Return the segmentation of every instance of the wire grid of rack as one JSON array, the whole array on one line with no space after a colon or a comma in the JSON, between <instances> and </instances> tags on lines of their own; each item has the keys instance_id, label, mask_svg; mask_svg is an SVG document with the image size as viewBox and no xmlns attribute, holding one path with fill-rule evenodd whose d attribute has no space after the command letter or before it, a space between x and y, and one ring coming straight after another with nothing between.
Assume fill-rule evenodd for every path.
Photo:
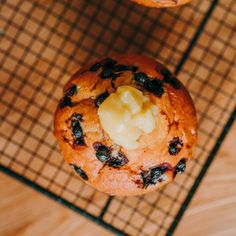
<instances>
[{"instance_id":1,"label":"wire grid of rack","mask_svg":"<svg viewBox=\"0 0 236 236\"><path fill-rule=\"evenodd\" d=\"M1 120L0 139L1 161L1 170L7 173L114 232L119 234L138 235L171 235L174 230L231 125L235 117L236 71L235 67L236 37L235 33L236 19L236 0L198 0L177 9L150 9L135 4L127 0L105 0L39 1L7 0L0 3L0 38L1 36L0 53L1 68L0 72ZM186 172L165 188L145 196L133 197L110 197L91 188L79 180L63 162L52 134L52 123L54 111L62 92L62 86L79 67L95 58L113 53L135 52L149 55L161 61L174 71L189 90L197 109L199 124L199 140L193 160L189 161Z\"/></svg>"}]
</instances>

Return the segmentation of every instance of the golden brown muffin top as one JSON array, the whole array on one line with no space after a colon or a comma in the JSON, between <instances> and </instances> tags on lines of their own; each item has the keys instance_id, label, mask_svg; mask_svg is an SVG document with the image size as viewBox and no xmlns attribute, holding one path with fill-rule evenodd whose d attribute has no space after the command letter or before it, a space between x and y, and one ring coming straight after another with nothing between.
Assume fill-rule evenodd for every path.
<instances>
[{"instance_id":1,"label":"golden brown muffin top","mask_svg":"<svg viewBox=\"0 0 236 236\"><path fill-rule=\"evenodd\" d=\"M145 193L153 190L173 179L176 173L184 171L186 160L192 156L192 150L197 138L196 128L197 124L194 106L188 93L184 87L170 71L166 69L163 65L148 57L129 54L131 55L115 55L109 58L105 58L86 66L73 75L64 88L64 94L55 114L54 132L63 154L66 160L86 182L99 190L112 195L132 195ZM139 145L137 149L129 150L114 143L103 129L98 116L98 107L111 93L115 92L118 87L123 85L128 85L138 89L158 107L155 129L150 133L142 133L138 140Z\"/></svg>"}]
</instances>

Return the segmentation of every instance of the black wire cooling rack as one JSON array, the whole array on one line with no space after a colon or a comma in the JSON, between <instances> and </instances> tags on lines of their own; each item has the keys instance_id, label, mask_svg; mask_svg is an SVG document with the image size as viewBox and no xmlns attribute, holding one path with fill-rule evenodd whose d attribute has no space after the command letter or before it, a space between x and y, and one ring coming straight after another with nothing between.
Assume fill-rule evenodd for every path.
<instances>
[{"instance_id":1,"label":"black wire cooling rack","mask_svg":"<svg viewBox=\"0 0 236 236\"><path fill-rule=\"evenodd\" d=\"M135 4L127 0L102 0L34 1L9 0L0 2L0 38L0 65L1 127L0 132L1 170L87 217L117 234L126 235L172 235L194 193L230 127L234 120L235 114L236 70L235 66L236 56L236 0L194 0L185 6L174 9L150 9ZM176 178L175 182L160 190L144 196L134 197L110 197L91 188L80 181L63 162L52 134L53 113L62 92L62 86L79 67L92 59L112 53L122 53L130 51L149 55L161 61L174 71L189 90L197 108L199 124L199 140L193 160L189 161L186 173Z\"/></svg>"}]
</instances>

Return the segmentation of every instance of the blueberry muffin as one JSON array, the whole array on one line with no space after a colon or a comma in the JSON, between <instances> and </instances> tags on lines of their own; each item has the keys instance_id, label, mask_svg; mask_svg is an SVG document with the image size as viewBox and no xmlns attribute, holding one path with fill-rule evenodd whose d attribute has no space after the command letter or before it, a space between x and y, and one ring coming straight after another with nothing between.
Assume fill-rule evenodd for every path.
<instances>
[{"instance_id":1,"label":"blueberry muffin","mask_svg":"<svg viewBox=\"0 0 236 236\"><path fill-rule=\"evenodd\" d=\"M145 6L150 7L164 8L165 7L175 7L185 4L191 0L131 0Z\"/></svg>"},{"instance_id":2,"label":"blueberry muffin","mask_svg":"<svg viewBox=\"0 0 236 236\"><path fill-rule=\"evenodd\" d=\"M192 101L188 93L182 84L168 69L158 62L148 57L130 54L128 55L116 55L98 60L84 67L74 74L64 87L64 92L55 114L54 127L54 133L65 160L84 181L98 190L111 195L121 195L125 196L143 194L157 189L173 180L177 174L184 172L187 160L192 157L192 151L197 139L197 127L196 112Z\"/></svg>"}]
</instances>

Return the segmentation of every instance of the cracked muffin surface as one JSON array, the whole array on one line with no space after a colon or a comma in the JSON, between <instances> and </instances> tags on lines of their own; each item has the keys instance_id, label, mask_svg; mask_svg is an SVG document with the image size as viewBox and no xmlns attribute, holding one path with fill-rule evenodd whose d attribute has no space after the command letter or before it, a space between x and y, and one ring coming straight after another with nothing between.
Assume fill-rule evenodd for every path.
<instances>
[{"instance_id":1,"label":"cracked muffin surface","mask_svg":"<svg viewBox=\"0 0 236 236\"><path fill-rule=\"evenodd\" d=\"M173 180L177 173L182 173L185 169L187 160L192 157L192 149L196 143L197 137L197 127L196 112L192 101L187 91L181 83L168 69L158 62L148 57L131 54L125 55L116 55L98 60L82 68L71 77L64 87L63 95L56 110L54 122L54 133L63 155L66 161L84 181L100 191L113 195L121 195L126 196L146 193L154 190ZM114 142L109 134L104 129L98 114L98 110L103 103L122 86L129 86L141 91L148 100L158 108L155 114L155 127L149 132L141 132L137 140L138 146L132 149L127 148Z\"/></svg>"}]
</instances>

